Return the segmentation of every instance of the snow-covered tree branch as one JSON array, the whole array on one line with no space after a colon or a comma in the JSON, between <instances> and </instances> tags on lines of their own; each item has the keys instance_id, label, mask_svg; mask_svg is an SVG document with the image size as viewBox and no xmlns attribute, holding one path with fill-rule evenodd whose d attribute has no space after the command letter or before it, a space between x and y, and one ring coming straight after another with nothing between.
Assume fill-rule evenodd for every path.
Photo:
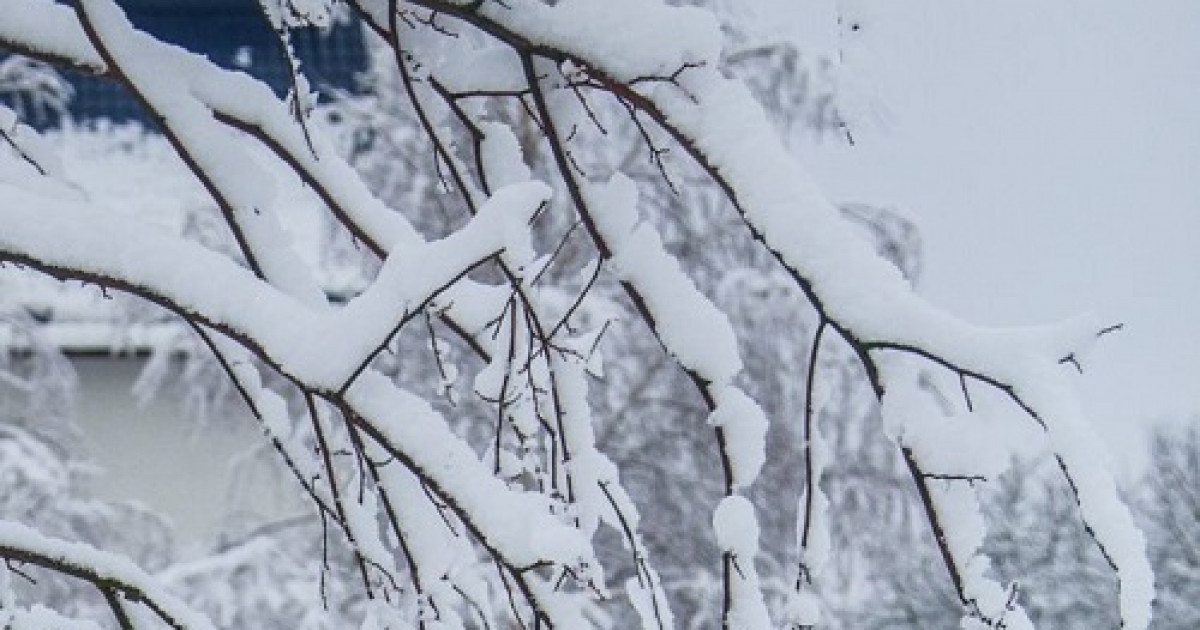
<instances>
[{"instance_id":1,"label":"snow-covered tree branch","mask_svg":"<svg viewBox=\"0 0 1200 630\"><path fill-rule=\"evenodd\" d=\"M1154 584L1142 541L1075 398L1069 374L1109 325L1091 318L1038 328L987 328L966 323L925 302L806 174L747 87L724 72L722 29L710 12L640 0L409 0L348 0L396 73L391 98L403 101L438 186L458 213L437 230L410 219L443 211L430 196L394 202L378 195L310 118L303 69L292 59L292 94L281 100L265 85L135 29L112 0L9 0L0 29L0 50L109 77L138 100L216 207L232 247L226 251L168 233L134 215L98 205L70 181L32 129L4 120L0 161L0 260L61 280L122 291L160 306L187 324L219 364L325 526L349 551L366 603L358 613L363 627L603 627L607 601L627 601L647 628L674 627L672 595L638 525L666 499L635 500L618 465L599 448L597 432L614 421L594 391L626 360L603 311L621 300L658 345L658 357L684 373L717 448L689 456L715 461L720 491L709 518L674 525L715 537L720 588L711 601L724 628L819 627L818 585L831 561L831 499L821 488L835 438L818 420L830 396L821 390L826 355L846 348L881 407L884 431L905 464L968 628L1032 628L1014 585L999 584L989 569L977 486L1003 473L1013 455L973 406L971 390L987 389L1010 401L1041 434L1073 493L1080 518L1118 578L1123 628L1148 626ZM171 627L208 627L141 572L101 554L6 523L0 531L0 555L12 563L37 564L96 584L122 627L141 627L129 604L138 601ZM682 241L690 248L751 248L811 310L813 325L773 331L738 330L711 292L715 284L673 245ZM797 522L790 557L762 557L759 525L775 507L752 494L771 453L770 424L797 423L805 465L788 473L804 482ZM372 275L345 301L333 299L288 235L296 198L305 198L360 247ZM801 417L770 417L755 399L739 335L775 335L770 344L801 349L806 372L794 374ZM474 373L475 406L413 391L383 367L389 356L419 353L451 384L460 366ZM690 241L663 231L691 189L714 190L712 206L732 220ZM261 2L285 49L288 31L329 22L330 0ZM774 599L759 569L767 561L794 568L788 596ZM612 533L625 547L619 561L598 550L598 540ZM475 356L454 362L434 325ZM428 330L431 344L419 347L407 336ZM606 568L627 578L622 587L608 585ZM744 278L724 288L737 295L753 284ZM484 434L458 430L467 419ZM18 604L0 599L3 615Z\"/></svg>"}]
</instances>

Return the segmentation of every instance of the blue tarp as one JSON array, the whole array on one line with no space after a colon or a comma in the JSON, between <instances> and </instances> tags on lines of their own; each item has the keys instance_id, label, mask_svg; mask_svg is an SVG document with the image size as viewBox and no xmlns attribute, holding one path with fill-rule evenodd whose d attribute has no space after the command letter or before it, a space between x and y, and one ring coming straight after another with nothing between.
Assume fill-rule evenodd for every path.
<instances>
[{"instance_id":1,"label":"blue tarp","mask_svg":"<svg viewBox=\"0 0 1200 630\"><path fill-rule=\"evenodd\" d=\"M277 38L262 15L255 0L118 0L136 27L166 41L204 55L218 65L247 72L269 84L280 95L285 94L290 85L287 67ZM327 92L331 89L354 90L357 75L366 69L366 56L360 23L356 21L340 23L325 31L302 29L291 32L291 38L304 72L314 89ZM78 120L105 118L116 121L136 120L150 122L139 105L123 87L112 81L68 71L64 73L76 91L70 106L71 115ZM51 112L24 112L30 123L40 127L52 126L56 123Z\"/></svg>"}]
</instances>

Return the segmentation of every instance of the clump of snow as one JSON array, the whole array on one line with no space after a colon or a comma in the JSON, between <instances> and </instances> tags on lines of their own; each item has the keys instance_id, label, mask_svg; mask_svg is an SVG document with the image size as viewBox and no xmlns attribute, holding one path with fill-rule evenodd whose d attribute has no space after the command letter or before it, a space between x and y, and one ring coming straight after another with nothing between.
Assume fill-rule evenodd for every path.
<instances>
[{"instance_id":1,"label":"clump of snow","mask_svg":"<svg viewBox=\"0 0 1200 630\"><path fill-rule=\"evenodd\" d=\"M731 495L723 498L714 512L713 525L719 549L731 552L747 561L752 561L757 552L760 531L753 504L742 495Z\"/></svg>"},{"instance_id":2,"label":"clump of snow","mask_svg":"<svg viewBox=\"0 0 1200 630\"><path fill-rule=\"evenodd\" d=\"M587 187L587 197L592 207L597 229L611 250L611 268L621 280L633 286L642 297L655 325L655 331L666 347L684 366L695 371L718 388L729 383L743 367L732 327L724 313L698 290L677 261L665 251L657 231L647 222L638 223L636 210L637 192L635 182L618 173L606 185Z\"/></svg>"},{"instance_id":3,"label":"clump of snow","mask_svg":"<svg viewBox=\"0 0 1200 630\"><path fill-rule=\"evenodd\" d=\"M534 0L517 0L503 3L484 2L478 11L486 17L515 29L533 41L565 50L587 50L588 56L604 60L605 68L621 80L630 80L640 77L668 75L687 63L716 66L723 40L719 25L711 12L691 7L669 7L653 0L569 0L550 6Z\"/></svg>"},{"instance_id":4,"label":"clump of snow","mask_svg":"<svg viewBox=\"0 0 1200 630\"><path fill-rule=\"evenodd\" d=\"M1007 424L989 421L980 410L955 412L940 404L933 384L913 362L896 359L882 365L880 374L885 387L881 402L881 412L889 438L902 447L909 448L927 471L941 475L993 478L1009 468L1014 453L1013 448L1017 437L1025 435Z\"/></svg>"},{"instance_id":5,"label":"clump of snow","mask_svg":"<svg viewBox=\"0 0 1200 630\"><path fill-rule=\"evenodd\" d=\"M708 424L724 429L725 451L729 459L733 488L746 488L756 479L766 460L766 437L768 426L766 415L758 404L741 390L735 387L726 387L718 393L716 409L709 415Z\"/></svg>"},{"instance_id":6,"label":"clump of snow","mask_svg":"<svg viewBox=\"0 0 1200 630\"><path fill-rule=\"evenodd\" d=\"M520 144L516 136L508 125L494 122L482 125L482 130L485 135L481 148L483 163L487 165L488 185L494 189L509 185L529 181L532 172L525 163Z\"/></svg>"},{"instance_id":7,"label":"clump of snow","mask_svg":"<svg viewBox=\"0 0 1200 630\"><path fill-rule=\"evenodd\" d=\"M258 0L259 5L273 27L277 30L309 26L326 27L331 23L333 0Z\"/></svg>"}]
</instances>

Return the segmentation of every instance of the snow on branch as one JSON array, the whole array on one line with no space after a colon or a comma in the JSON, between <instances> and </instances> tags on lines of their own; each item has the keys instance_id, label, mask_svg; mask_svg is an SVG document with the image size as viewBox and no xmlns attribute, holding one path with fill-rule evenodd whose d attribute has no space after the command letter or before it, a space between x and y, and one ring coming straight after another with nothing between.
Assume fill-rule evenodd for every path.
<instances>
[{"instance_id":1,"label":"snow on branch","mask_svg":"<svg viewBox=\"0 0 1200 630\"><path fill-rule=\"evenodd\" d=\"M84 544L47 537L30 528L11 522L0 522L0 555L9 563L17 562L38 566L91 583L104 594L122 628L132 628L128 607L135 604L145 606L164 623L175 630L216 630L211 621L162 589L155 578L125 559L104 552Z\"/></svg>"},{"instance_id":2,"label":"snow on branch","mask_svg":"<svg viewBox=\"0 0 1200 630\"><path fill-rule=\"evenodd\" d=\"M165 308L189 324L213 355L322 520L343 536L370 607L363 624L388 614L419 628L483 626L580 628L603 624L595 606L611 597L595 545L603 522L624 544L625 593L645 629L673 627L672 598L639 527L648 508L624 487L616 460L601 452L596 428L606 425L588 388L612 319L599 316L621 300L694 388L687 403L705 411L723 478L709 524L719 557L721 625L730 628L768 629L772 612L797 628L817 623L812 589L830 556L829 498L819 486L832 455L818 417L829 413L816 364L836 336L848 346L881 404L886 430L907 467L967 620L988 627L1031 627L1013 588L995 583L980 549L985 532L974 491L1006 466L1008 451L967 458L982 441L966 384L987 386L1009 399L1040 427L1078 501L1083 520L1118 576L1124 627L1145 629L1154 588L1141 541L1063 373L1106 328L1091 318L1043 328L997 329L969 325L929 305L848 225L788 152L745 86L721 74L721 27L709 12L643 0L411 0L349 0L384 53L388 76L375 105L398 105L405 118L380 136L422 147L427 189L406 203L385 202L313 123L290 42L290 30L331 20L328 0L261 1L265 18L280 37L294 84L291 107L258 82L137 30L112 0L78 0L72 7L36 0L12 0L0 28L0 49L109 77L140 102L215 205L234 245L226 253L165 232L137 217L97 207L7 109L0 123L0 259L60 279L124 291ZM799 569L789 610L771 610L759 570L762 506L751 500L768 455L768 416L751 396L737 332L803 348L805 330L737 331L688 256L673 253L661 224L686 211L677 171L719 193L746 230L735 237L713 230L707 234L761 248L817 313L802 392L800 427L804 485L796 537ZM93 550L51 541L18 525L0 524L0 552L96 583L125 627L126 600L144 603L172 627L209 627L176 608L144 575ZM372 270L360 292L332 303L286 229L297 217L288 202L307 189L332 228L359 243ZM474 354L473 405L463 409L425 398L384 367L391 355L415 356L405 336L419 317L444 391L454 386L456 369L432 322L438 318ZM922 387L921 370L946 372L962 384L968 411L946 419ZM631 163L648 154L650 175ZM452 215L433 230L432 217Z\"/></svg>"},{"instance_id":3,"label":"snow on branch","mask_svg":"<svg viewBox=\"0 0 1200 630\"><path fill-rule=\"evenodd\" d=\"M720 75L705 37L695 36L686 11L639 14L640 27L683 33L680 45L665 53L627 43L625 29L593 28L600 19L588 12L598 3L578 2L552 8L535 2L487 3L468 11L465 6L431 0L413 3L457 16L518 50L584 68L597 86L652 117L724 190L753 233L787 269L830 325L857 350L879 394L885 393L876 365L879 350L908 351L985 381L1011 395L1044 428L1077 494L1082 514L1122 580L1122 612L1128 628L1142 628L1148 623L1153 587L1142 544L1127 507L1118 499L1110 473L1095 464L1101 450L1080 416L1071 391L1057 372L1061 361L1088 344L1106 327L1098 322L1075 323L1057 330L987 329L967 324L930 306L915 295L899 273L857 240L795 159L789 155L745 87ZM670 80L637 85L637 78L670 76ZM541 12L547 16L535 21L524 17ZM665 69L690 68L675 75Z\"/></svg>"}]
</instances>

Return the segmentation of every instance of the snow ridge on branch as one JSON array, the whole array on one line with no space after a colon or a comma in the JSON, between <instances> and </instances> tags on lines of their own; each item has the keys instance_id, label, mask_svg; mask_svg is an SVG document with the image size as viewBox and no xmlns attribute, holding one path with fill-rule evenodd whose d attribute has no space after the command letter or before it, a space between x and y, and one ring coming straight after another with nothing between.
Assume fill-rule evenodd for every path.
<instances>
[{"instance_id":1,"label":"snow ridge on branch","mask_svg":"<svg viewBox=\"0 0 1200 630\"><path fill-rule=\"evenodd\" d=\"M786 622L800 629L818 623L810 590L828 556L827 498L819 488L828 453L818 425L817 359L829 335L847 343L881 403L889 435L908 467L969 627L1032 627L1011 588L988 576L975 484L999 473L1004 458L955 459L976 441L968 384L991 388L1011 400L1041 429L1078 501L1083 520L1118 576L1123 626L1135 630L1147 628L1154 585L1140 536L1115 488L1064 371L1107 329L1092 318L1044 328L994 329L964 323L919 299L901 274L860 240L785 148L745 86L721 74L721 29L710 13L643 0L570 0L550 5L534 0L349 0L390 57L417 134L427 144L440 189L464 212L441 239L430 239L380 198L307 122L306 80L290 53L294 98L290 108L262 85L136 30L112 0L80 0L71 8L35 0L10 0L13 17L0 23L0 48L111 77L140 101L218 208L236 246L230 256L95 207L42 155L26 127L0 137L17 153L0 182L0 259L58 278L124 291L161 306L188 323L215 357L322 518L347 541L373 619L391 616L423 629L502 625L575 629L594 626L594 603L611 597L594 545L600 523L619 535L633 571L623 587L644 628L671 628L671 600L639 530L642 509L624 488L616 465L598 449L588 383L607 324L581 323L597 304L597 285L611 281L693 386L715 435L724 483L710 524L721 556L721 624L728 629L773 627L758 571L760 508L747 497L767 459L767 416L739 383L744 368L734 328L639 210L647 207L629 161L596 154L583 138L593 129L602 145L616 116L648 157L654 180L679 194L673 149L724 196L738 218L812 306L818 322L809 360L802 447L807 457L798 539L799 576ZM482 452L431 401L397 384L380 366L414 319L424 318L442 383L454 382L431 322L438 319L484 363L473 380L492 428ZM142 602L171 627L209 628L150 585L150 578L93 551L46 539L15 524L2 524L0 554L93 582L103 591L122 626L129 626L125 600ZM309 188L330 218L379 262L366 288L343 304L332 304L287 236L288 209L275 185ZM289 29L329 20L328 0L261 3L286 49ZM968 410L961 418L937 418L920 383L923 369L949 374L960 382ZM571 279L562 251L586 249L582 280ZM280 184L263 175L262 152L295 179ZM588 243L571 240L580 225Z\"/></svg>"}]
</instances>

